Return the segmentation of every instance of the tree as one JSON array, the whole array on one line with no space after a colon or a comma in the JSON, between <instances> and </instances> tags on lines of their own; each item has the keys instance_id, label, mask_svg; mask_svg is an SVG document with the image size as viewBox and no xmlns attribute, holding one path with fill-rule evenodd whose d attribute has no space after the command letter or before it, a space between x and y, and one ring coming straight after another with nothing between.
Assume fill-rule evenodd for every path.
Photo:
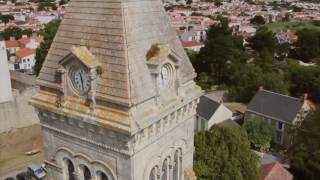
<instances>
[{"instance_id":1,"label":"tree","mask_svg":"<svg viewBox=\"0 0 320 180\"><path fill-rule=\"evenodd\" d=\"M298 64L300 63L293 61L291 61L286 67L286 77L289 81L290 86L289 89L290 93L294 96L299 97L303 96L303 94L307 93L311 99L315 101L316 102L320 102L320 66L302 66Z\"/></svg>"},{"instance_id":2,"label":"tree","mask_svg":"<svg viewBox=\"0 0 320 180\"><path fill-rule=\"evenodd\" d=\"M253 63L246 64L239 64L241 65L233 64L229 74L227 85L228 87L228 94L230 99L235 101L244 102L249 102L258 90L261 85L266 89L276 92L284 94L288 93L288 86L285 82L285 78L284 74L276 71L272 71L264 72L261 67L258 66Z\"/></svg>"},{"instance_id":3,"label":"tree","mask_svg":"<svg viewBox=\"0 0 320 180\"><path fill-rule=\"evenodd\" d=\"M28 28L30 29L26 29L22 30L22 34L24 35L31 36L33 32L32 29Z\"/></svg>"},{"instance_id":4,"label":"tree","mask_svg":"<svg viewBox=\"0 0 320 180\"><path fill-rule=\"evenodd\" d=\"M245 132L241 129L234 129L218 126L220 125L215 125L208 131L203 131L198 133L195 137L194 169L198 180L210 180L214 179L221 180L229 179L236 180L256 180L259 174L259 159L257 155L250 149L250 143Z\"/></svg>"},{"instance_id":5,"label":"tree","mask_svg":"<svg viewBox=\"0 0 320 180\"><path fill-rule=\"evenodd\" d=\"M290 51L291 45L292 44L287 43L283 43L281 44L277 44L276 46L276 50L277 58L280 60L284 60L288 55Z\"/></svg>"},{"instance_id":6,"label":"tree","mask_svg":"<svg viewBox=\"0 0 320 180\"><path fill-rule=\"evenodd\" d=\"M245 122L242 127L245 129L248 135L248 138L249 140L255 148L257 148L261 150L265 150L269 148L270 147L270 143L275 134L275 128L266 121L259 117L254 117L256 118L252 118L245 120Z\"/></svg>"},{"instance_id":7,"label":"tree","mask_svg":"<svg viewBox=\"0 0 320 180\"><path fill-rule=\"evenodd\" d=\"M59 3L60 6L68 3L68 0L60 0Z\"/></svg>"},{"instance_id":8,"label":"tree","mask_svg":"<svg viewBox=\"0 0 320 180\"><path fill-rule=\"evenodd\" d=\"M46 25L44 29L42 29L40 33L44 38L44 42L41 43L39 48L37 48L36 55L35 59L36 59L34 70L35 74L38 76L42 67L44 61L50 48L56 33L60 24L60 21L52 21Z\"/></svg>"},{"instance_id":9,"label":"tree","mask_svg":"<svg viewBox=\"0 0 320 180\"><path fill-rule=\"evenodd\" d=\"M221 1L222 0L214 0L214 5L218 7L222 5L223 5Z\"/></svg>"},{"instance_id":10,"label":"tree","mask_svg":"<svg viewBox=\"0 0 320 180\"><path fill-rule=\"evenodd\" d=\"M262 69L252 63L248 63L250 64L238 65L234 65L233 69L234 69L233 73L229 75L228 90L228 95L230 99L234 101L245 102L249 102L253 96L254 96L262 82Z\"/></svg>"},{"instance_id":11,"label":"tree","mask_svg":"<svg viewBox=\"0 0 320 180\"><path fill-rule=\"evenodd\" d=\"M5 40L9 40L11 36L12 37L15 37L13 38L18 39L22 37L22 29L18 27L8 27L10 28L6 28L3 32L2 30L1 34L4 38Z\"/></svg>"},{"instance_id":12,"label":"tree","mask_svg":"<svg viewBox=\"0 0 320 180\"><path fill-rule=\"evenodd\" d=\"M261 52L264 50L266 50L273 54L275 53L275 50L277 43L276 39L271 31L269 31L266 27L262 27L258 29L255 35L248 40L250 44L251 47L255 50L260 53Z\"/></svg>"},{"instance_id":13,"label":"tree","mask_svg":"<svg viewBox=\"0 0 320 180\"><path fill-rule=\"evenodd\" d=\"M207 38L204 42L205 46L201 48L198 57L197 57L199 65L201 65L201 69L206 70L207 74L210 75L215 84L220 84L224 82L225 78L228 74L228 64L235 61L246 61L247 55L243 46L242 45L242 39L232 34L233 30L228 26L228 20L225 18L220 18L220 24L215 25L211 26L207 32ZM197 71L198 73L202 72Z\"/></svg>"},{"instance_id":14,"label":"tree","mask_svg":"<svg viewBox=\"0 0 320 180\"><path fill-rule=\"evenodd\" d=\"M186 3L187 4L191 4L192 2L192 0L187 0Z\"/></svg>"},{"instance_id":15,"label":"tree","mask_svg":"<svg viewBox=\"0 0 320 180\"><path fill-rule=\"evenodd\" d=\"M258 25L262 25L266 23L264 18L262 16L258 15L257 15L253 17L250 21L251 24Z\"/></svg>"},{"instance_id":16,"label":"tree","mask_svg":"<svg viewBox=\"0 0 320 180\"><path fill-rule=\"evenodd\" d=\"M319 142L320 136L320 111L318 110L314 112L311 112L298 128L296 134L293 139L293 145L290 149L289 156L291 168L295 176L299 179L306 179L315 180L320 177L320 140Z\"/></svg>"},{"instance_id":17,"label":"tree","mask_svg":"<svg viewBox=\"0 0 320 180\"><path fill-rule=\"evenodd\" d=\"M312 29L303 29L297 32L298 39L296 43L293 45L296 47L295 52L296 58L301 59L308 62L309 61L313 58L320 57L320 32Z\"/></svg>"},{"instance_id":18,"label":"tree","mask_svg":"<svg viewBox=\"0 0 320 180\"><path fill-rule=\"evenodd\" d=\"M12 15L0 15L0 18L1 22L2 22L6 24L12 20L14 20L14 16Z\"/></svg>"}]
</instances>

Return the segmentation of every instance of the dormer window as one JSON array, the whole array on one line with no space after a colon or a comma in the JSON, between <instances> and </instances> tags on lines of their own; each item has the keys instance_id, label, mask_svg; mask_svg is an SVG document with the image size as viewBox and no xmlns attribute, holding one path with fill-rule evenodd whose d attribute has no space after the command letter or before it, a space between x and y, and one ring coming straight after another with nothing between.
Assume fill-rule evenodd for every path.
<instances>
[{"instance_id":1,"label":"dormer window","mask_svg":"<svg viewBox=\"0 0 320 180\"><path fill-rule=\"evenodd\" d=\"M177 79L177 71L179 67L180 59L169 46L168 44L155 44L153 45L152 45L146 56L147 60L147 64L150 71L153 76L154 80L155 80L158 91L159 92L163 90L170 89L174 87L175 82Z\"/></svg>"},{"instance_id":2,"label":"dormer window","mask_svg":"<svg viewBox=\"0 0 320 180\"><path fill-rule=\"evenodd\" d=\"M59 63L60 67L59 72L61 73L63 86L63 91L64 95L68 96L73 95L86 97L95 90L95 82L97 74L97 70L98 70L100 66L98 62L91 52L87 48L83 46L77 47L72 47L70 53L62 59Z\"/></svg>"}]
</instances>

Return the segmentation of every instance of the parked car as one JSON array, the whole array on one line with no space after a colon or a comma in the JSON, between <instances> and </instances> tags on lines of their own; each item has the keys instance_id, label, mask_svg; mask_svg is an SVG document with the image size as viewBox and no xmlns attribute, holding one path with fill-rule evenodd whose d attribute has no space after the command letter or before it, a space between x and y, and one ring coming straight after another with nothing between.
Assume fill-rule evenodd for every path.
<instances>
[{"instance_id":1,"label":"parked car","mask_svg":"<svg viewBox=\"0 0 320 180\"><path fill-rule=\"evenodd\" d=\"M20 173L16 175L16 179L19 180L31 180L31 174L27 171L23 172L20 172Z\"/></svg>"},{"instance_id":2,"label":"parked car","mask_svg":"<svg viewBox=\"0 0 320 180\"><path fill-rule=\"evenodd\" d=\"M44 179L46 175L46 171L45 170L42 166L36 165L32 165L28 167L28 171L31 175L33 177L37 179L38 180Z\"/></svg>"}]
</instances>

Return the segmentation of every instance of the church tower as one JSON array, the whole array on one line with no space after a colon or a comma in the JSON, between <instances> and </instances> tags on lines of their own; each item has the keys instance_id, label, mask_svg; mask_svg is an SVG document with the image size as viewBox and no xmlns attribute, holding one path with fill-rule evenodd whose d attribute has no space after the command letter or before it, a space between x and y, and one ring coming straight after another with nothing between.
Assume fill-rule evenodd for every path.
<instances>
[{"instance_id":1,"label":"church tower","mask_svg":"<svg viewBox=\"0 0 320 180\"><path fill-rule=\"evenodd\" d=\"M41 122L45 152L45 163L48 170L48 179L63 180L180 180L187 180L196 179L193 172L194 130L195 110L202 91L193 80L196 76L193 68L173 29L170 25L160 0L71 0L38 78L37 82L41 90L32 98L31 103L37 111Z\"/></svg>"}]
</instances>

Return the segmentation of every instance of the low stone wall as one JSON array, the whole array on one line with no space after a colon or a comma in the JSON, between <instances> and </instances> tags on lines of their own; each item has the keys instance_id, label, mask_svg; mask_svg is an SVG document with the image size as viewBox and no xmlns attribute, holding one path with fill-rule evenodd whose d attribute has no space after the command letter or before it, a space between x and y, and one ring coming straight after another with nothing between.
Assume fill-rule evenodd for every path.
<instances>
[{"instance_id":1,"label":"low stone wall","mask_svg":"<svg viewBox=\"0 0 320 180\"><path fill-rule=\"evenodd\" d=\"M39 120L35 111L33 107L28 104L29 99L38 91L38 87L35 84L35 77L25 74L17 72L11 72L11 78L13 90L13 100L9 102L4 103L0 103L0 133L9 131L16 128L20 128L29 126L35 124L39 124Z\"/></svg>"}]
</instances>

